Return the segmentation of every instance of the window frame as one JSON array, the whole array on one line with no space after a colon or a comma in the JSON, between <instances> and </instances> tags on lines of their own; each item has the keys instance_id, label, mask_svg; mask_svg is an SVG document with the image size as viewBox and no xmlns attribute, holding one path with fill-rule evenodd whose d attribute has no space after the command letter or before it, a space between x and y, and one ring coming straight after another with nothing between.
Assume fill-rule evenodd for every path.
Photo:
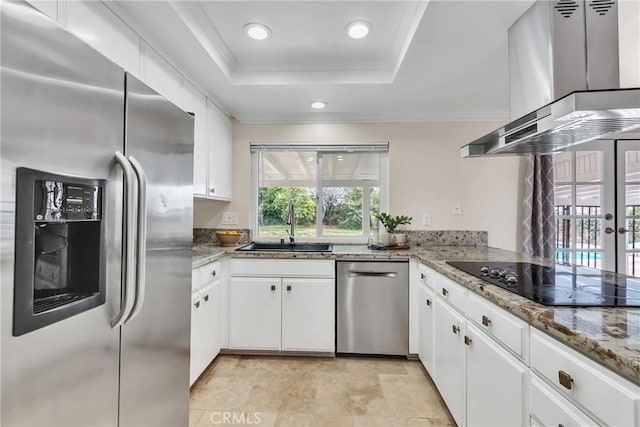
<instances>
[{"instance_id":1,"label":"window frame","mask_svg":"<svg viewBox=\"0 0 640 427\"><path fill-rule=\"evenodd\" d=\"M258 199L259 185L259 153L264 150L278 151L282 150L315 151L317 158L317 167L315 180L316 196L316 214L315 237L302 237L296 236L296 241L339 243L366 243L372 234L369 221L365 221L367 209L369 209L370 197L364 197L364 189L372 186L364 187L365 180L345 181L341 182L361 183L364 185L354 185L363 187L363 224L362 235L344 236L332 236L323 234L323 204L318 201L322 200L324 188L327 187L323 178L323 154L351 154L355 152L370 153L374 152L379 154L379 168L380 211L388 211L389 199L389 143L347 144L317 144L301 143L291 144L250 142L251 160L251 229L254 241L279 241L280 237L259 237Z\"/></svg>"}]
</instances>

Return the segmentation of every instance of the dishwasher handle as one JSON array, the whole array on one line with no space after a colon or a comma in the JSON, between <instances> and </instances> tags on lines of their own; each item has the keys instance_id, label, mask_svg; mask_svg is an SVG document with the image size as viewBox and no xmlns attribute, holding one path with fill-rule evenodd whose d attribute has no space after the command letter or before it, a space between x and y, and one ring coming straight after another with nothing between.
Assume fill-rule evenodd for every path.
<instances>
[{"instance_id":1,"label":"dishwasher handle","mask_svg":"<svg viewBox=\"0 0 640 427\"><path fill-rule=\"evenodd\" d=\"M370 271L348 270L348 277L378 277L397 278L397 272L382 272Z\"/></svg>"}]
</instances>

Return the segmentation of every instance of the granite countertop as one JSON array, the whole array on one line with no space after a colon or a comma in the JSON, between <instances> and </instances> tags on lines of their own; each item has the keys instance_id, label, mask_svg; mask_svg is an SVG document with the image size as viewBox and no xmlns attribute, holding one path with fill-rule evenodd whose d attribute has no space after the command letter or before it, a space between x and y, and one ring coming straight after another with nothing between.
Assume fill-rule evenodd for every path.
<instances>
[{"instance_id":1,"label":"granite countertop","mask_svg":"<svg viewBox=\"0 0 640 427\"><path fill-rule=\"evenodd\" d=\"M442 246L414 247L410 250L390 251L373 251L362 245L334 245L334 253L243 252L232 252L237 247L227 248L205 244L193 246L193 268L197 267L221 258L227 254L235 257L272 258L337 259L373 259L414 258L493 302L541 330L576 349L596 361L635 383L640 385L640 308L592 308L551 307L539 304L467 274L447 264L446 261L530 261L540 264L553 265L553 261L529 257L525 255L490 247L458 246Z\"/></svg>"}]
</instances>

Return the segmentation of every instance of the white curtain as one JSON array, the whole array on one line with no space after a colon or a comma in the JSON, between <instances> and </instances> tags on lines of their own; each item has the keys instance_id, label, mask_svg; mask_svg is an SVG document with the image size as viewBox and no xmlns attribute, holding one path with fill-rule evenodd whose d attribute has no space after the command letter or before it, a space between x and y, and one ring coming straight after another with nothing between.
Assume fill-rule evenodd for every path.
<instances>
[{"instance_id":1,"label":"white curtain","mask_svg":"<svg viewBox=\"0 0 640 427\"><path fill-rule=\"evenodd\" d=\"M555 224L554 201L553 160L552 155L530 155L527 159L525 175L524 194L524 234L523 249L526 254L548 258L553 258L555 250Z\"/></svg>"}]
</instances>

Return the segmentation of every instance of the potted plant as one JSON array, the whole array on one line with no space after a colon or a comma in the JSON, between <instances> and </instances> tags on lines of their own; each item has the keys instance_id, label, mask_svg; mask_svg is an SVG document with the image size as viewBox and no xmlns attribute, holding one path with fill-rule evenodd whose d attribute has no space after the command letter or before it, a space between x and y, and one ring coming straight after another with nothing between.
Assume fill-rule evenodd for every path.
<instances>
[{"instance_id":1,"label":"potted plant","mask_svg":"<svg viewBox=\"0 0 640 427\"><path fill-rule=\"evenodd\" d=\"M374 218L381 222L387 231L387 234L379 234L379 243L383 245L388 245L392 244L392 236L399 225L403 225L410 224L413 218L404 215L396 216L392 216L384 212L374 213ZM401 244L406 243L406 235L402 233L395 236L396 243Z\"/></svg>"}]
</instances>

